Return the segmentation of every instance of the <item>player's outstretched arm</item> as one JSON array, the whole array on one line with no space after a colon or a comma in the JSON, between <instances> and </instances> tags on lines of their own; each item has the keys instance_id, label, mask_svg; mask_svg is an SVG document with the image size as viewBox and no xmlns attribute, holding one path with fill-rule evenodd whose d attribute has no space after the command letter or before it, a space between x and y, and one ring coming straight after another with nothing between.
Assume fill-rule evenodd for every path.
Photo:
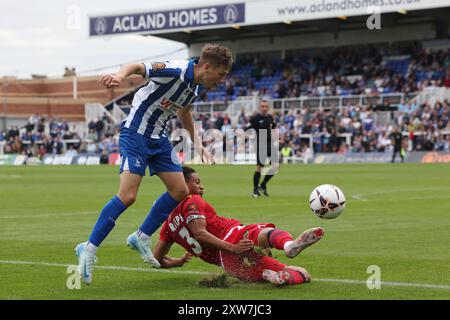
<instances>
[{"instance_id":1,"label":"player's outstretched arm","mask_svg":"<svg viewBox=\"0 0 450 320\"><path fill-rule=\"evenodd\" d=\"M180 258L174 258L167 256L167 255L170 250L172 243L164 242L166 241L159 240L156 245L153 251L154 257L160 262L161 268L169 268L180 267L189 261L190 261L192 256L187 252Z\"/></svg>"},{"instance_id":2,"label":"player's outstretched arm","mask_svg":"<svg viewBox=\"0 0 450 320\"><path fill-rule=\"evenodd\" d=\"M115 87L119 86L122 81L127 77L133 74L141 75L141 76L145 77L146 73L145 67L143 63L139 63L137 64L127 64L121 67L121 69L116 74L112 75L105 75L100 78L100 83L108 88Z\"/></svg>"},{"instance_id":3,"label":"player's outstretched arm","mask_svg":"<svg viewBox=\"0 0 450 320\"><path fill-rule=\"evenodd\" d=\"M233 244L222 240L207 231L206 227L206 223L205 219L195 219L188 223L188 229L192 232L194 238L199 242L218 249L221 250L237 254L241 254L253 248L254 242L248 239L244 239L240 240L237 244Z\"/></svg>"}]
</instances>

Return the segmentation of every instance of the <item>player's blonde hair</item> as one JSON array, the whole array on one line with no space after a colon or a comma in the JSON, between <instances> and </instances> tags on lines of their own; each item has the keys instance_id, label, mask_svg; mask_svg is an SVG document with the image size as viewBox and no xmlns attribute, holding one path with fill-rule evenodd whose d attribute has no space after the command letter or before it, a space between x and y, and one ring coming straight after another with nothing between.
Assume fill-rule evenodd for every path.
<instances>
[{"instance_id":1,"label":"player's blonde hair","mask_svg":"<svg viewBox=\"0 0 450 320\"><path fill-rule=\"evenodd\" d=\"M225 66L229 70L231 69L233 61L231 50L229 48L215 44L208 43L203 46L199 61L200 66L205 63L210 63L214 67Z\"/></svg>"}]
</instances>

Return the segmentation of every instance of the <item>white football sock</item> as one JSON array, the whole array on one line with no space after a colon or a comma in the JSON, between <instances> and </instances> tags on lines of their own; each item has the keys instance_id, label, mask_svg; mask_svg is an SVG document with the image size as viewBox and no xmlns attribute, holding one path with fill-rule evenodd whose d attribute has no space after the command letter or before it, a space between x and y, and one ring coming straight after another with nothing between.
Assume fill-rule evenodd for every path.
<instances>
[{"instance_id":1,"label":"white football sock","mask_svg":"<svg viewBox=\"0 0 450 320\"><path fill-rule=\"evenodd\" d=\"M146 241L150 239L150 236L146 234L140 230L138 228L137 233L138 237L143 241Z\"/></svg>"},{"instance_id":2,"label":"white football sock","mask_svg":"<svg viewBox=\"0 0 450 320\"><path fill-rule=\"evenodd\" d=\"M98 247L94 245L88 241L86 245L86 250L87 252L95 254L98 248Z\"/></svg>"},{"instance_id":3,"label":"white football sock","mask_svg":"<svg viewBox=\"0 0 450 320\"><path fill-rule=\"evenodd\" d=\"M294 242L292 241L286 241L284 245L284 251L287 252L288 247Z\"/></svg>"}]
</instances>

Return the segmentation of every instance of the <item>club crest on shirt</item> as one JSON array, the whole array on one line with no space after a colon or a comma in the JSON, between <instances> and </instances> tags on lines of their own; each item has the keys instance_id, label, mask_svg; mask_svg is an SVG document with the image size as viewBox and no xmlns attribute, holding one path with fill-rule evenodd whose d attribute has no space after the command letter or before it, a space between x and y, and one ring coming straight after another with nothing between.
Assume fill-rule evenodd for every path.
<instances>
[{"instance_id":1,"label":"club crest on shirt","mask_svg":"<svg viewBox=\"0 0 450 320\"><path fill-rule=\"evenodd\" d=\"M152 63L152 69L153 71L157 71L165 68L166 66L166 64L161 62L154 62L156 63Z\"/></svg>"},{"instance_id":2,"label":"club crest on shirt","mask_svg":"<svg viewBox=\"0 0 450 320\"><path fill-rule=\"evenodd\" d=\"M172 103L169 99L167 99L164 97L160 103L160 104L164 109L168 109L173 105L173 101Z\"/></svg>"},{"instance_id":3,"label":"club crest on shirt","mask_svg":"<svg viewBox=\"0 0 450 320\"><path fill-rule=\"evenodd\" d=\"M197 205L193 203L192 203L188 205L187 210L188 210L188 214L198 213L199 211Z\"/></svg>"}]
</instances>

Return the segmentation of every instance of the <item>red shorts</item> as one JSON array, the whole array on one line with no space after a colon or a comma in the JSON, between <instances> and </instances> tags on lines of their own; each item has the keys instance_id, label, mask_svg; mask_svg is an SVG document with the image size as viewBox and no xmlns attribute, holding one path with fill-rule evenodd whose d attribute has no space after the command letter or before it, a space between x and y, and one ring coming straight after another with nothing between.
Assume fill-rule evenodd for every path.
<instances>
[{"instance_id":1,"label":"red shorts","mask_svg":"<svg viewBox=\"0 0 450 320\"><path fill-rule=\"evenodd\" d=\"M220 251L221 264L227 274L238 278L245 281L263 281L262 274L264 269L269 269L277 272L282 270L287 266L271 257L263 255L252 250L248 253L241 255ZM246 234L246 238L252 240L256 243L260 231L265 228L275 228L275 225L268 223L270 224L253 224L245 226L239 226L232 228L223 240L235 244L239 242Z\"/></svg>"}]
</instances>

